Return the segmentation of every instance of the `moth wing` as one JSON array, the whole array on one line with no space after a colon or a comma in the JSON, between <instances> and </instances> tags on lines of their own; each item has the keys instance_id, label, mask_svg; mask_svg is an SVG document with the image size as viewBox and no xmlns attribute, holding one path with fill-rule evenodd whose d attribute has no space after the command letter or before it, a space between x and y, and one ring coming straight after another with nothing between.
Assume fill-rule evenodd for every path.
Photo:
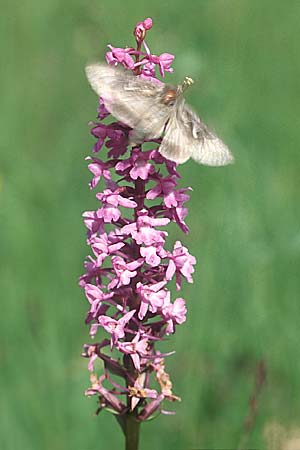
<instances>
[{"instance_id":1,"label":"moth wing","mask_svg":"<svg viewBox=\"0 0 300 450\"><path fill-rule=\"evenodd\" d=\"M233 156L228 148L221 139L217 137L215 133L210 130L207 126L200 118L188 105L184 105L182 112L182 122L190 129L191 137L191 155L194 160L202 164L210 166L222 166L230 164L234 162Z\"/></svg>"},{"instance_id":2,"label":"moth wing","mask_svg":"<svg viewBox=\"0 0 300 450\"><path fill-rule=\"evenodd\" d=\"M160 137L164 131L165 125L170 116L170 108L160 103L156 103L158 99L154 99L155 104L151 104L142 111L141 115L134 126L132 126L133 130L131 134L130 141L132 144L141 142L145 139L155 139Z\"/></svg>"},{"instance_id":3,"label":"moth wing","mask_svg":"<svg viewBox=\"0 0 300 450\"><path fill-rule=\"evenodd\" d=\"M165 129L165 134L159 148L159 152L166 158L179 164L186 162L192 155L191 138L191 134L189 130L185 127L175 106L170 116L169 120Z\"/></svg>"},{"instance_id":4,"label":"moth wing","mask_svg":"<svg viewBox=\"0 0 300 450\"><path fill-rule=\"evenodd\" d=\"M86 74L91 86L96 93L103 98L106 107L111 114L117 119L135 130L133 134L133 140L143 140L143 138L153 139L161 136L166 122L170 114L169 107L160 103L160 97L164 87L163 83L159 84L139 78L129 71L121 68L102 64L93 64L86 67Z\"/></svg>"}]
</instances>

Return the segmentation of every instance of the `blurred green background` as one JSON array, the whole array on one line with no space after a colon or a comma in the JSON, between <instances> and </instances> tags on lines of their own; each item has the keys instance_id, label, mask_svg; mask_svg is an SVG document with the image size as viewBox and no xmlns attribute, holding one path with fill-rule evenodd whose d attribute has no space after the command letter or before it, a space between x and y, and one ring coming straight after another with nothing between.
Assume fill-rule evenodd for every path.
<instances>
[{"instance_id":1,"label":"blurred green background","mask_svg":"<svg viewBox=\"0 0 300 450\"><path fill-rule=\"evenodd\" d=\"M140 1L94 0L88 1L29 0L24 2L11 1L1 12L1 163L0 167L1 261L1 345L0 349L1 381L0 448L6 450L78 450L123 449L123 438L113 417L105 411L95 418L96 401L84 397L83 391L90 384L86 361L80 357L82 344L89 341L88 328L83 322L88 305L77 283L87 251L81 213L96 206L95 195L88 190L89 173L84 159L94 145L87 123L95 118L97 99L88 86L83 69L87 61L103 58L108 43L118 46L133 45L132 29L137 21L152 16L154 25L146 40L153 53L171 52L176 55L174 75L167 78L178 83L185 74L198 80L187 94L188 100L207 122L215 128L232 150L237 161L234 166L218 169L205 168L191 161L180 167L182 186L193 186L188 223L191 229L188 237L173 227L170 240L181 239L198 260L193 285L184 284L182 295L188 302L188 320L169 341L168 349L176 348L176 355L169 358L167 368L172 376L175 391L184 401L175 405L177 416L164 416L142 426L141 450L157 449L236 448L240 440L254 382L255 366L263 358L267 369L267 381L259 401L256 425L247 444L248 448L267 448L266 427L277 423L286 428L300 426L299 396L300 366L299 288L300 246L299 170L300 166L299 1L206 0Z\"/></svg>"}]
</instances>

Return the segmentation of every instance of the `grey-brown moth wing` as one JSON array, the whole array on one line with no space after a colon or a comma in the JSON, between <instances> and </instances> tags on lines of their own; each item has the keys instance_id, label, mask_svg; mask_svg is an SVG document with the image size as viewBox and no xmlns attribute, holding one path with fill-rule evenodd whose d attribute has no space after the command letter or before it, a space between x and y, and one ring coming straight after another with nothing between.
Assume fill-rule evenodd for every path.
<instances>
[{"instance_id":1,"label":"grey-brown moth wing","mask_svg":"<svg viewBox=\"0 0 300 450\"><path fill-rule=\"evenodd\" d=\"M181 98L177 100L175 107L172 111L168 122L165 129L165 133L163 139L159 148L159 152L165 157L179 164L183 163L189 159L192 155L192 150L191 145L192 141L191 136L191 132L190 128L185 125L182 121L181 113L180 115L179 110L182 106L182 103L185 101Z\"/></svg>"},{"instance_id":2,"label":"grey-brown moth wing","mask_svg":"<svg viewBox=\"0 0 300 450\"><path fill-rule=\"evenodd\" d=\"M207 126L193 110L188 105L184 105L182 112L182 119L186 126L191 130L192 140L192 158L199 163L210 166L222 166L230 164L234 162L233 156L229 149L223 141L211 130Z\"/></svg>"},{"instance_id":3,"label":"grey-brown moth wing","mask_svg":"<svg viewBox=\"0 0 300 450\"><path fill-rule=\"evenodd\" d=\"M216 136L190 107L186 105L183 98L178 98L176 106L171 115L165 131L165 135L159 150L162 155L178 163L183 163L191 157L196 161L202 164L210 166L223 166L233 162L233 157L227 146Z\"/></svg>"},{"instance_id":4,"label":"grey-brown moth wing","mask_svg":"<svg viewBox=\"0 0 300 450\"><path fill-rule=\"evenodd\" d=\"M163 132L165 124L168 119L170 112L170 108L159 101L165 86L163 83L155 83L136 76L131 72L120 67L116 67L103 64L91 64L86 67L86 74L91 86L96 93L103 98L106 107L111 114L118 120L134 129L133 136L133 140L138 143L145 139L154 139L160 137Z\"/></svg>"}]
</instances>

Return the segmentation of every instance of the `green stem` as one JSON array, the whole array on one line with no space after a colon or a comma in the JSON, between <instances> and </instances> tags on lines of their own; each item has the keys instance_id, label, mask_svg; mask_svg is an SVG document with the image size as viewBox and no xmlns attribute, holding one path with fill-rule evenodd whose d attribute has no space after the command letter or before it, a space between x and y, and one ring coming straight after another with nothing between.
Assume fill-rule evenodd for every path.
<instances>
[{"instance_id":1,"label":"green stem","mask_svg":"<svg viewBox=\"0 0 300 450\"><path fill-rule=\"evenodd\" d=\"M137 421L136 418L135 414L131 413L127 413L126 415L125 430L125 450L138 450L140 422Z\"/></svg>"}]
</instances>

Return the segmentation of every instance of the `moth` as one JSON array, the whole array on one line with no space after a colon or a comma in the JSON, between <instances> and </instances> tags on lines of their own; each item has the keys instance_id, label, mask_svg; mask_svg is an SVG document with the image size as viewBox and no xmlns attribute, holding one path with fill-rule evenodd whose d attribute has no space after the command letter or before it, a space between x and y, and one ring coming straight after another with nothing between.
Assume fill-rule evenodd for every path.
<instances>
[{"instance_id":1,"label":"moth","mask_svg":"<svg viewBox=\"0 0 300 450\"><path fill-rule=\"evenodd\" d=\"M210 166L222 166L232 163L234 158L228 148L186 103L183 94L187 87L193 83L192 78L186 77L182 83L177 86L144 79L123 68L104 64L91 64L86 67L86 75L93 90L102 98L107 109L115 118L131 128L130 143L133 146L140 144L145 140L150 140L162 137L162 141L158 150L166 158L179 164L185 162L191 157L199 163Z\"/></svg>"}]
</instances>

